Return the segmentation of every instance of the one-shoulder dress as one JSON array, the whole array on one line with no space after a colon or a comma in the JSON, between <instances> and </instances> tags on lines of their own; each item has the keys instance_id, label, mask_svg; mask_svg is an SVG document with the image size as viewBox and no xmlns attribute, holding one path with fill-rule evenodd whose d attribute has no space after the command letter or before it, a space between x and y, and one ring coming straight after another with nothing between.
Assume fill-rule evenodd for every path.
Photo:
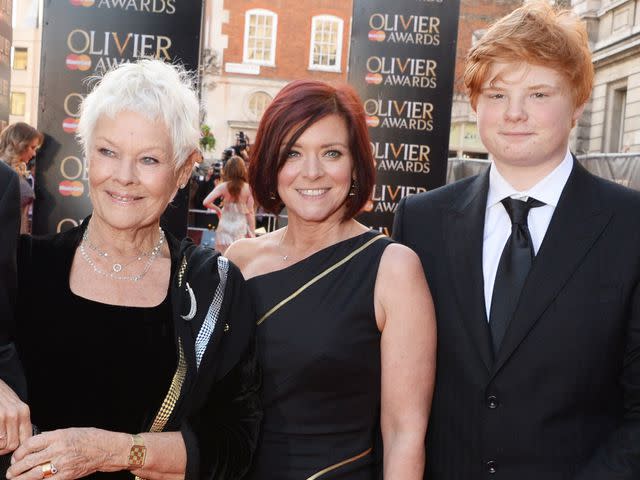
<instances>
[{"instance_id":1,"label":"one-shoulder dress","mask_svg":"<svg viewBox=\"0 0 640 480\"><path fill-rule=\"evenodd\" d=\"M264 419L259 446L249 478L253 480L296 480L335 479L368 480L381 478L382 462L379 421L381 376L380 335L375 319L374 291L379 262L384 250L391 240L372 230L324 249L287 268L251 278L247 281L255 302L259 321L257 332L263 375L262 395ZM288 297L288 301L272 312L272 308Z\"/></svg>"}]
</instances>

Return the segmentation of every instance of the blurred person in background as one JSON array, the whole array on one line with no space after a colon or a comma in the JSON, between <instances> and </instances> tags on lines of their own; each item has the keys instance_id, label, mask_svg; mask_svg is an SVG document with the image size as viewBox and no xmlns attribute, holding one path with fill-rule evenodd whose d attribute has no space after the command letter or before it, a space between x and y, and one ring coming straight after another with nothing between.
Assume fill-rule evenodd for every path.
<instances>
[{"instance_id":1,"label":"blurred person in background","mask_svg":"<svg viewBox=\"0 0 640 480\"><path fill-rule=\"evenodd\" d=\"M0 158L18 173L20 180L21 233L30 233L29 216L29 211L35 198L30 171L27 165L35 156L37 150L42 144L44 137L38 130L23 122L17 122L6 127L0 134Z\"/></svg>"},{"instance_id":2,"label":"blurred person in background","mask_svg":"<svg viewBox=\"0 0 640 480\"><path fill-rule=\"evenodd\" d=\"M219 218L218 225L216 229L216 249L223 254L236 239L255 236L255 219L254 200L247 179L247 173L244 160L238 156L232 156L223 167L222 176L223 182L217 185L203 201L204 208L215 211ZM217 199L222 199L222 208L215 203Z\"/></svg>"},{"instance_id":3,"label":"blurred person in background","mask_svg":"<svg viewBox=\"0 0 640 480\"><path fill-rule=\"evenodd\" d=\"M191 187L190 205L190 209L199 210L203 210L203 202L206 197L221 181L221 169L219 161L217 164L206 166L202 164L192 177L192 184L196 185ZM211 229L216 227L218 222L218 216L212 212L203 213L194 211L190 217L190 225L200 228L206 228ZM216 205L221 206L221 198L215 201Z\"/></svg>"}]
</instances>

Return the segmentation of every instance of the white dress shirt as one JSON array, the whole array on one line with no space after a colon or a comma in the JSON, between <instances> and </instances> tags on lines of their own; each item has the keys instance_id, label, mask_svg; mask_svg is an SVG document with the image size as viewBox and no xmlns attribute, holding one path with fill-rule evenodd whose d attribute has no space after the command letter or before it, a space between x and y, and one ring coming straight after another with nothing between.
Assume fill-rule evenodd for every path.
<instances>
[{"instance_id":1,"label":"white dress shirt","mask_svg":"<svg viewBox=\"0 0 640 480\"><path fill-rule=\"evenodd\" d=\"M530 209L528 217L528 224L533 244L534 253L537 254L545 235L563 189L570 175L573 165L573 159L571 154L568 150L564 159L552 172L527 191L518 191L510 185L492 164L489 175L489 185L485 217L483 241L483 262L484 294L487 318L490 319L490 308L495 279L501 255L507 240L511 233L512 224L509 216L501 202L506 196L526 201L530 195L546 205Z\"/></svg>"}]
</instances>

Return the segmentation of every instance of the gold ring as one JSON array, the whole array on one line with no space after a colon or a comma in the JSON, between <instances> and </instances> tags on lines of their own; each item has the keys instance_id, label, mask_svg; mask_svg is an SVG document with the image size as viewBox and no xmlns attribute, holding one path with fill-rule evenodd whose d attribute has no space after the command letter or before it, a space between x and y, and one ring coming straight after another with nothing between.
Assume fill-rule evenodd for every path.
<instances>
[{"instance_id":1,"label":"gold ring","mask_svg":"<svg viewBox=\"0 0 640 480\"><path fill-rule=\"evenodd\" d=\"M52 462L48 462L46 463L41 465L42 473L42 478L45 479L50 477L58 473L58 470Z\"/></svg>"}]
</instances>

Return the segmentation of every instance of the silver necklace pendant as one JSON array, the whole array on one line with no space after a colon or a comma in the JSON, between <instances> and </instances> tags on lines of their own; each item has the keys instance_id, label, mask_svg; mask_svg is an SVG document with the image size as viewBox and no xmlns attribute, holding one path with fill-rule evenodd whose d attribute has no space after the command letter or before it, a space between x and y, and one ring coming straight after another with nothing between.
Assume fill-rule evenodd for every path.
<instances>
[{"instance_id":1,"label":"silver necklace pendant","mask_svg":"<svg viewBox=\"0 0 640 480\"><path fill-rule=\"evenodd\" d=\"M159 227L160 238L154 248L148 253L143 253L136 257L138 261L147 256L147 260L142 272L136 275L118 275L124 268L132 262L124 264L116 262L112 264L111 272L103 270L93 261L85 249L85 245L95 252L100 257L104 258L108 256L107 252L101 252L94 244L93 246L88 238L88 227L84 232L79 247L82 258L86 261L96 274L107 276L115 280L125 280L137 282L143 279L149 271L156 258L159 256L165 241L165 235L163 230Z\"/></svg>"}]
</instances>

